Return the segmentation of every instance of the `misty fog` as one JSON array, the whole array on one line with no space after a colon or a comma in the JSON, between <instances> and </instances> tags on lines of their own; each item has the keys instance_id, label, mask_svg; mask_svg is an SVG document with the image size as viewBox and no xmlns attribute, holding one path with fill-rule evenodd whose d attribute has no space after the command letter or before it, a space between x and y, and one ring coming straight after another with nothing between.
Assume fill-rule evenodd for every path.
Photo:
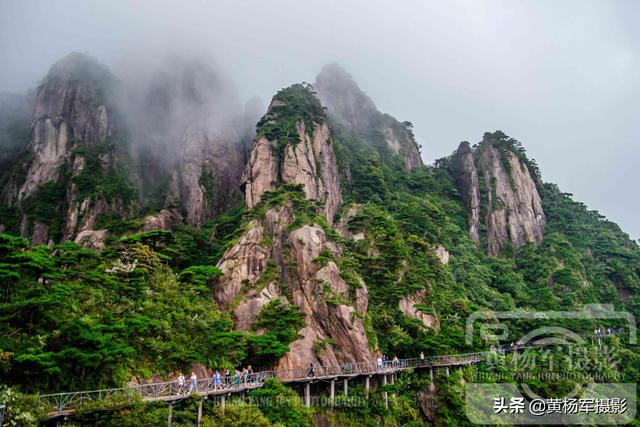
<instances>
[{"instance_id":1,"label":"misty fog","mask_svg":"<svg viewBox=\"0 0 640 427\"><path fill-rule=\"evenodd\" d=\"M640 160L640 78L640 30L636 25L640 4L633 1L501 1L497 0L419 1L229 1L125 1L93 2L65 0L55 1L0 1L0 91L23 95L38 84L53 63L73 51L86 52L108 66L122 83L120 96L140 148L152 143L165 167L172 167L172 140L187 129L197 129L228 141L242 137L230 133L226 123L240 123L239 130L262 114L272 95L281 88L300 81L312 81L323 66L336 61L345 67L380 110L412 124L425 162L450 154L461 140L479 142L484 132L499 129L521 141L540 166L544 180L554 183L617 223L634 238L640 237L640 224L635 216L640 207L633 173ZM29 99L4 94L0 101L16 114L23 114ZM154 122L153 108L161 108L171 120ZM171 81L172 93L166 95L153 88ZM206 118L193 113L205 104Z\"/></svg>"},{"instance_id":2,"label":"misty fog","mask_svg":"<svg viewBox=\"0 0 640 427\"><path fill-rule=\"evenodd\" d=\"M125 115L124 120L131 133L131 141L137 150L150 154L159 172L165 172L175 166L174 162L179 158L178 150L191 148L179 143L187 134L200 133L218 141L239 142L242 136L237 131L253 126L244 120L245 112L234 84L230 78L219 71L211 56L204 52L185 51L153 52L135 52L119 58L112 68L119 81L119 92L115 98L119 108ZM256 118L252 117L254 126ZM187 142L195 140L187 138Z\"/></svg>"}]
</instances>

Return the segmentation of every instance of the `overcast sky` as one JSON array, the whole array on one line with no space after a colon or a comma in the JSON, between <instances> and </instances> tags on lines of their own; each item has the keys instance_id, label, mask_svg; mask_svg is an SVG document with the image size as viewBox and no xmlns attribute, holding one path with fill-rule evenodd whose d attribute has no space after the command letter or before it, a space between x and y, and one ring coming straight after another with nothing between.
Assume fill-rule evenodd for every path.
<instances>
[{"instance_id":1,"label":"overcast sky","mask_svg":"<svg viewBox=\"0 0 640 427\"><path fill-rule=\"evenodd\" d=\"M53 62L71 51L86 52L116 69L126 53L187 48L212 55L234 81L243 100L258 95L266 104L276 90L295 82L312 81L323 64L336 61L342 64L376 103L380 110L412 122L426 163L452 152L461 140L478 142L484 132L500 129L521 142L540 166L545 181L558 183L562 189L621 225L634 238L640 238L638 175L634 172L640 161L640 1L559 0L362 1L240 0L218 1L140 1L0 0L0 91L22 91L35 85Z\"/></svg>"}]
</instances>

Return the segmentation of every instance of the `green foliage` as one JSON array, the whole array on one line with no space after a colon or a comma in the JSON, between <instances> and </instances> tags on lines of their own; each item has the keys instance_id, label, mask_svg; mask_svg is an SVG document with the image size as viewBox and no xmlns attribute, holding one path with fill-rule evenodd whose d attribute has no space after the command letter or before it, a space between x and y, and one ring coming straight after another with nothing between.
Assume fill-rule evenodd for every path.
<instances>
[{"instance_id":1,"label":"green foliage","mask_svg":"<svg viewBox=\"0 0 640 427\"><path fill-rule=\"evenodd\" d=\"M268 418L260 410L257 406L244 403L240 401L234 401L233 404L227 405L224 414L218 412L212 417L207 418L203 424L205 426L243 427L247 426L264 427L268 427L272 425Z\"/></svg>"},{"instance_id":2,"label":"green foliage","mask_svg":"<svg viewBox=\"0 0 640 427\"><path fill-rule=\"evenodd\" d=\"M257 125L257 134L265 137L270 141L277 142L272 148L277 158L281 160L284 158L284 151L287 145L300 143L300 136L297 128L299 121L304 124L306 132L312 132L315 123L321 123L325 120L326 116L320 103L313 93L310 85L295 84L278 92L274 97L270 109Z\"/></svg>"},{"instance_id":3,"label":"green foliage","mask_svg":"<svg viewBox=\"0 0 640 427\"><path fill-rule=\"evenodd\" d=\"M137 200L137 192L130 182L127 172L119 162L114 165L109 163L109 159L115 157L115 148L124 144L115 137L111 137L103 144L86 145L76 148L74 152L76 158L81 157L85 164L80 173L72 178L72 182L76 184L79 198L83 199L89 197L103 199L109 203L119 199L124 206L129 206L132 202Z\"/></svg>"},{"instance_id":4,"label":"green foliage","mask_svg":"<svg viewBox=\"0 0 640 427\"><path fill-rule=\"evenodd\" d=\"M313 261L321 266L325 266L331 261L337 261L337 259L333 253L329 250L325 249L320 252L320 254Z\"/></svg>"},{"instance_id":5,"label":"green foliage","mask_svg":"<svg viewBox=\"0 0 640 427\"><path fill-rule=\"evenodd\" d=\"M516 156L520 163L526 165L529 172L533 174L534 180L538 181L541 175L538 167L534 159L529 159L526 154L526 151L520 142L508 136L501 131L499 130L492 133L488 132L484 134L482 143L486 144L490 144L499 151L501 155L502 163L507 170L510 179L513 186L513 180L511 172L511 164L509 160L510 155L512 154Z\"/></svg>"},{"instance_id":6,"label":"green foliage","mask_svg":"<svg viewBox=\"0 0 640 427\"><path fill-rule=\"evenodd\" d=\"M299 395L292 389L284 385L278 380L274 378L269 378L262 387L249 392L249 401L255 400L263 404L261 407L264 414L272 423L280 423L287 426L296 427L311 426L313 420L311 410L304 405Z\"/></svg>"},{"instance_id":7,"label":"green foliage","mask_svg":"<svg viewBox=\"0 0 640 427\"><path fill-rule=\"evenodd\" d=\"M207 168L203 168L201 174L199 178L199 184L204 190L204 194L207 200L211 201L214 197L215 193L216 180L216 176Z\"/></svg>"},{"instance_id":8,"label":"green foliage","mask_svg":"<svg viewBox=\"0 0 640 427\"><path fill-rule=\"evenodd\" d=\"M222 275L222 271L216 267L207 265L195 265L185 269L180 272L179 277L181 281L190 283L196 286L196 288L205 292L209 290L206 285L209 280L215 277Z\"/></svg>"},{"instance_id":9,"label":"green foliage","mask_svg":"<svg viewBox=\"0 0 640 427\"><path fill-rule=\"evenodd\" d=\"M318 340L313 343L312 349L314 353L315 354L319 356L324 355L326 351L327 348L332 345L336 344L336 341L332 338L327 338L319 340Z\"/></svg>"},{"instance_id":10,"label":"green foliage","mask_svg":"<svg viewBox=\"0 0 640 427\"><path fill-rule=\"evenodd\" d=\"M37 192L23 201L21 206L22 210L28 217L34 221L43 223L49 225L49 236L57 241L61 236L64 219L63 216L66 191L64 187L57 182L49 182L41 185ZM61 171L62 179L66 176L64 171Z\"/></svg>"},{"instance_id":11,"label":"green foliage","mask_svg":"<svg viewBox=\"0 0 640 427\"><path fill-rule=\"evenodd\" d=\"M19 426L23 427L39 425L39 421L46 414L42 407L38 404L38 400L36 396L23 394L12 388L2 385L0 388L0 405L6 406L2 425L13 426Z\"/></svg>"},{"instance_id":12,"label":"green foliage","mask_svg":"<svg viewBox=\"0 0 640 427\"><path fill-rule=\"evenodd\" d=\"M273 363L280 357L284 355L289 349L289 344L299 337L297 331L304 326L304 315L297 306L291 305L278 299L271 301L263 307L252 327L256 330L263 329L267 331L263 334L251 336L248 340L248 346L251 358L257 366L268 366Z\"/></svg>"},{"instance_id":13,"label":"green foliage","mask_svg":"<svg viewBox=\"0 0 640 427\"><path fill-rule=\"evenodd\" d=\"M43 390L56 391L115 386L121 385L133 374L140 375L177 370L195 361L209 365L239 363L244 353L226 358L223 352L214 353L210 350L216 342L208 339L230 329L230 322L226 314L219 312L208 293L202 295L197 279L216 270L194 268L183 283L179 283L171 270L163 264L153 250L139 241L122 248L114 258L107 258L72 243L64 243L51 249L40 247L28 250L23 239L0 234L0 264L8 266L2 270L17 274L19 278L5 276L4 300L0 305L1 348L0 371L4 383L21 385L27 391ZM27 384L20 380L27 377L33 379Z\"/></svg>"}]
</instances>

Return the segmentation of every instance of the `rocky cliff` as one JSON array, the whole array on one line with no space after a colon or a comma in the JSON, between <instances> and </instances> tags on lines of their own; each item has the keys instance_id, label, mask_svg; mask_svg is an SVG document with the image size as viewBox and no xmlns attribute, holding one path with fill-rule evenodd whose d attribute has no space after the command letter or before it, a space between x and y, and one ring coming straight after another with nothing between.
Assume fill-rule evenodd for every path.
<instances>
[{"instance_id":1,"label":"rocky cliff","mask_svg":"<svg viewBox=\"0 0 640 427\"><path fill-rule=\"evenodd\" d=\"M306 198L320 202L327 220L331 222L341 203L341 193L333 145L323 108L307 86L295 85L279 92L273 99L266 114L260 121L255 141L242 179L247 206L251 209L259 203L264 192L275 188L281 183L302 184Z\"/></svg>"},{"instance_id":2,"label":"rocky cliff","mask_svg":"<svg viewBox=\"0 0 640 427\"><path fill-rule=\"evenodd\" d=\"M310 363L330 365L371 360L371 353L362 318L366 312L368 303L367 287L359 277L356 284L347 284L338 265L342 256L342 250L339 244L332 240L321 226L313 222L292 228L306 214L296 209L290 200L282 204L269 208L261 219L252 221L238 241L224 255L218 265L223 274L215 285L215 299L221 307L232 309L237 329L250 330L260 311L266 304L275 299L280 299L298 307L305 317L305 325L299 332L299 338L291 343L290 351L278 361L278 369L306 368Z\"/></svg>"},{"instance_id":3,"label":"rocky cliff","mask_svg":"<svg viewBox=\"0 0 640 427\"><path fill-rule=\"evenodd\" d=\"M342 258L342 246L336 241L337 233L329 226L341 204L341 196L333 144L323 109L309 88L304 85L295 85L279 92L273 99L267 113L259 123L256 137L243 178L246 201L254 216L237 242L227 250L218 265L223 274L215 285L215 298L219 305L232 310L237 329L250 330L263 306L276 298L298 307L305 317L304 327L299 331L299 338L291 343L290 351L279 360L278 369L306 368L310 363L326 365L371 360L371 352L362 319L368 307L367 287L361 278L354 279L348 284L339 265Z\"/></svg>"},{"instance_id":4,"label":"rocky cliff","mask_svg":"<svg viewBox=\"0 0 640 427\"><path fill-rule=\"evenodd\" d=\"M471 239L476 243L480 243L480 190L478 178L478 173L475 164L473 151L471 149L467 141L460 143L455 157L456 161L455 167L456 173L456 179L460 189L461 196L465 205L468 217L469 234Z\"/></svg>"},{"instance_id":5,"label":"rocky cliff","mask_svg":"<svg viewBox=\"0 0 640 427\"><path fill-rule=\"evenodd\" d=\"M398 156L406 169L410 170L422 164L419 149L412 132L412 126L410 122L400 122L391 116L379 112L372 100L360 89L353 79L343 68L336 64L332 64L324 67L316 78L315 87L322 105L326 106L330 115L347 128L363 136L375 148L393 156Z\"/></svg>"},{"instance_id":6,"label":"rocky cliff","mask_svg":"<svg viewBox=\"0 0 640 427\"><path fill-rule=\"evenodd\" d=\"M530 242L538 242L542 240L546 224L546 219L536 184L538 177L518 142L498 131L492 134L487 133L480 144L473 150L467 142L462 142L454 155L454 173L467 212L470 238L476 242L480 242L482 237L481 232L484 228L488 253L494 257L509 244L518 247Z\"/></svg>"},{"instance_id":7,"label":"rocky cliff","mask_svg":"<svg viewBox=\"0 0 640 427\"><path fill-rule=\"evenodd\" d=\"M78 231L93 228L101 215L125 215L130 211L134 196L129 185L128 172L121 170L127 152L120 142L112 108L107 95L114 85L114 78L107 69L90 58L83 55L74 53L54 64L36 92L30 139L26 154L15 166L3 190L3 200L6 205L17 210L20 217L20 233L31 238L33 244L45 243L50 239L72 239Z\"/></svg>"}]
</instances>

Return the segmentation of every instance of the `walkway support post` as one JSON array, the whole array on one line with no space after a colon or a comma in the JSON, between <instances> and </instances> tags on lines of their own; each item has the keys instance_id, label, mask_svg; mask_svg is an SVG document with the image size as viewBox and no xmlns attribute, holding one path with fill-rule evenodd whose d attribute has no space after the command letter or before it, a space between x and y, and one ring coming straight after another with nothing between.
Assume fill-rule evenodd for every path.
<instances>
[{"instance_id":1,"label":"walkway support post","mask_svg":"<svg viewBox=\"0 0 640 427\"><path fill-rule=\"evenodd\" d=\"M310 382L307 382L305 385L305 404L308 408L309 407L311 406L310 397Z\"/></svg>"},{"instance_id":2,"label":"walkway support post","mask_svg":"<svg viewBox=\"0 0 640 427\"><path fill-rule=\"evenodd\" d=\"M331 405L335 404L334 403L335 395L335 379L332 379L330 385L330 395Z\"/></svg>"},{"instance_id":3,"label":"walkway support post","mask_svg":"<svg viewBox=\"0 0 640 427\"><path fill-rule=\"evenodd\" d=\"M344 380L343 391L344 397L347 397L348 395L348 379L345 378Z\"/></svg>"},{"instance_id":4,"label":"walkway support post","mask_svg":"<svg viewBox=\"0 0 640 427\"><path fill-rule=\"evenodd\" d=\"M388 409L388 393L385 387L385 391L383 393L384 397L384 401L385 409ZM385 373L383 376L383 386L386 386L387 384L387 377Z\"/></svg>"},{"instance_id":5,"label":"walkway support post","mask_svg":"<svg viewBox=\"0 0 640 427\"><path fill-rule=\"evenodd\" d=\"M167 426L170 427L172 426L172 411L173 403L172 405L170 402L169 407L167 422Z\"/></svg>"},{"instance_id":6,"label":"walkway support post","mask_svg":"<svg viewBox=\"0 0 640 427\"><path fill-rule=\"evenodd\" d=\"M199 427L201 426L202 412L203 400L200 400L198 407L197 415L196 426Z\"/></svg>"},{"instance_id":7,"label":"walkway support post","mask_svg":"<svg viewBox=\"0 0 640 427\"><path fill-rule=\"evenodd\" d=\"M430 368L430 386L429 386L431 390L434 390L435 388L434 379L434 375L433 368Z\"/></svg>"},{"instance_id":8,"label":"walkway support post","mask_svg":"<svg viewBox=\"0 0 640 427\"><path fill-rule=\"evenodd\" d=\"M370 390L370 380L371 376L366 376L365 379L365 394L367 399L369 398Z\"/></svg>"},{"instance_id":9,"label":"walkway support post","mask_svg":"<svg viewBox=\"0 0 640 427\"><path fill-rule=\"evenodd\" d=\"M226 397L227 396L223 395L221 397L221 412L224 416L226 404Z\"/></svg>"},{"instance_id":10,"label":"walkway support post","mask_svg":"<svg viewBox=\"0 0 640 427\"><path fill-rule=\"evenodd\" d=\"M450 371L448 365L446 368L446 375L448 376L450 375Z\"/></svg>"},{"instance_id":11,"label":"walkway support post","mask_svg":"<svg viewBox=\"0 0 640 427\"><path fill-rule=\"evenodd\" d=\"M395 375L393 372L390 377L390 384L393 385L395 384ZM396 394L394 393L393 392L391 396L393 401L395 402L396 398Z\"/></svg>"}]
</instances>

